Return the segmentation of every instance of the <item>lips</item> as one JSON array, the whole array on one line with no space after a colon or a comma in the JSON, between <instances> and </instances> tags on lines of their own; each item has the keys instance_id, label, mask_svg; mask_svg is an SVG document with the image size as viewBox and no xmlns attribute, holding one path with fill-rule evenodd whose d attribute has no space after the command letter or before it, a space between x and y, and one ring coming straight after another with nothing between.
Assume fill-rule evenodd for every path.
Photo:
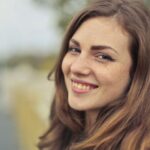
<instances>
[{"instance_id":1,"label":"lips","mask_svg":"<svg viewBox=\"0 0 150 150\"><path fill-rule=\"evenodd\" d=\"M84 81L78 80L72 80L72 90L76 93L86 93L96 88L98 88L98 86L96 84L90 83Z\"/></svg>"}]
</instances>

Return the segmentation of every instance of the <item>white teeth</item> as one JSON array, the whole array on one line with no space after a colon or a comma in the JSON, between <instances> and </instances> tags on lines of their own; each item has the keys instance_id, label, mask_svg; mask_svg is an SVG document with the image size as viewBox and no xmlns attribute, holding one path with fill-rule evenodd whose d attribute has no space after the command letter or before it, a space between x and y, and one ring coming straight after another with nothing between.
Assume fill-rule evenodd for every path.
<instances>
[{"instance_id":1,"label":"white teeth","mask_svg":"<svg viewBox=\"0 0 150 150\"><path fill-rule=\"evenodd\" d=\"M90 90L92 88L88 85L82 84L80 83L72 82L73 84L72 83L73 87L77 88L81 90Z\"/></svg>"}]
</instances>

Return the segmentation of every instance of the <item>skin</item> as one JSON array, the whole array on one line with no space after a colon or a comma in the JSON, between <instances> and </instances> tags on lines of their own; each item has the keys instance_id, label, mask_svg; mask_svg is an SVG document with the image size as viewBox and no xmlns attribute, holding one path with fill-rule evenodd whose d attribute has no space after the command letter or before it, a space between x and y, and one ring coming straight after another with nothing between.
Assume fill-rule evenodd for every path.
<instances>
[{"instance_id":1,"label":"skin","mask_svg":"<svg viewBox=\"0 0 150 150\"><path fill-rule=\"evenodd\" d=\"M87 20L83 23L75 33L69 42L69 48L63 60L62 67L63 72L68 93L68 102L71 107L76 110L85 111L87 115L87 126L91 126L95 119L98 112L101 107L105 105L122 97L125 93L130 81L130 70L132 66L132 61L129 48L130 42L130 37L128 33L120 26L114 17L98 17ZM76 82L78 83L73 83L73 81Z\"/></svg>"}]
</instances>

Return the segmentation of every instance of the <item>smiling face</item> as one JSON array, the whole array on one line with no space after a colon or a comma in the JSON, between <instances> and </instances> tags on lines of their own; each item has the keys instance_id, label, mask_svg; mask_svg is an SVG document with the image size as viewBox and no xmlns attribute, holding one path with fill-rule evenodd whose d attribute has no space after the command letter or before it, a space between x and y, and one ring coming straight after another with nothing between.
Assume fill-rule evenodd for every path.
<instances>
[{"instance_id":1,"label":"smiling face","mask_svg":"<svg viewBox=\"0 0 150 150\"><path fill-rule=\"evenodd\" d=\"M130 36L124 31L114 18L98 17L87 20L87 21L82 24L72 37L69 42L69 46L68 51L65 56L63 60L62 66L62 70L64 75L66 87L68 92L68 102L70 106L74 109L84 111L93 110L97 110L101 107L117 99L122 97L125 93L130 81L130 71L132 64L129 47L130 40Z\"/></svg>"}]
</instances>

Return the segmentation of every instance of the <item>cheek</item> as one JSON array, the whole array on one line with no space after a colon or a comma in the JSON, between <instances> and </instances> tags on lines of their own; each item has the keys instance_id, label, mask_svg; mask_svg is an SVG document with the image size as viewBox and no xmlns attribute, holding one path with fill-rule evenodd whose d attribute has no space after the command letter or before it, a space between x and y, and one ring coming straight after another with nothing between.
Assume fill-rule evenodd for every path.
<instances>
[{"instance_id":1,"label":"cheek","mask_svg":"<svg viewBox=\"0 0 150 150\"><path fill-rule=\"evenodd\" d=\"M69 72L70 64L71 66L71 61L69 60L67 55L66 55L63 60L62 62L62 66L61 67L64 75L65 75Z\"/></svg>"},{"instance_id":2,"label":"cheek","mask_svg":"<svg viewBox=\"0 0 150 150\"><path fill-rule=\"evenodd\" d=\"M95 75L96 80L101 84L111 84L109 83L113 82L114 78L113 77L114 75L113 74L114 72L110 69L109 69L106 67L101 67L103 66L99 67L93 67L95 66L91 67L94 68L93 72Z\"/></svg>"},{"instance_id":3,"label":"cheek","mask_svg":"<svg viewBox=\"0 0 150 150\"><path fill-rule=\"evenodd\" d=\"M95 74L97 79L101 84L110 85L115 85L119 84L123 82L128 82L130 78L129 74L129 70L124 68L124 69L120 67L114 66L116 67L112 67L110 68L106 67L98 71L98 69L94 71L96 72Z\"/></svg>"},{"instance_id":4,"label":"cheek","mask_svg":"<svg viewBox=\"0 0 150 150\"><path fill-rule=\"evenodd\" d=\"M66 70L66 63L65 59L63 59L61 67L62 69L63 74L65 74Z\"/></svg>"}]
</instances>

